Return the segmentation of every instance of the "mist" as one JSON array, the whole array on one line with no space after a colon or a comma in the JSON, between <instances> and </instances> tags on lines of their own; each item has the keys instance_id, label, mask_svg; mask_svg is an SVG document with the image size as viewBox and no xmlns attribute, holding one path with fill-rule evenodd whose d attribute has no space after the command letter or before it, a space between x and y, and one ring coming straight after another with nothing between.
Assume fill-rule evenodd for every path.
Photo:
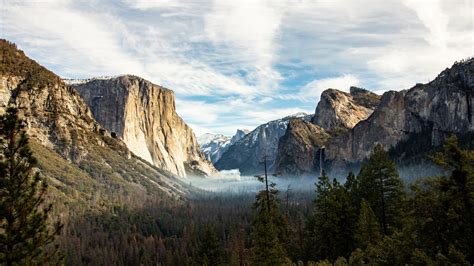
<instances>
[{"instance_id":1,"label":"mist","mask_svg":"<svg viewBox=\"0 0 474 266\"><path fill-rule=\"evenodd\" d=\"M256 176L250 176L240 175L240 172L236 169L232 170L227 170L221 171L216 175L208 178L196 177L190 177L185 181L189 184L203 190L211 192L232 193L236 194L253 193L265 189L265 184L257 180ZM317 180L317 177L279 177L268 175L268 183L275 183L278 190L282 191L286 191L288 188L294 191L314 191Z\"/></svg>"}]
</instances>

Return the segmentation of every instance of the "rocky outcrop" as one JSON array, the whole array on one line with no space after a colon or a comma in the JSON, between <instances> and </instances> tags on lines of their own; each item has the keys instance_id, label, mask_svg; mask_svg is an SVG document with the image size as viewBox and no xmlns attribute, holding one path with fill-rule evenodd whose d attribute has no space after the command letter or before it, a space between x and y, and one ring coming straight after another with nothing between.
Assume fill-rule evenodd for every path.
<instances>
[{"instance_id":1,"label":"rocky outcrop","mask_svg":"<svg viewBox=\"0 0 474 266\"><path fill-rule=\"evenodd\" d=\"M366 90L354 87L351 87L350 93L348 93L333 89L326 90L321 94L321 98L317 106L312 122L322 127L326 130L336 130L340 129L345 130L353 128L359 122L368 118L379 102L380 96Z\"/></svg>"},{"instance_id":2,"label":"rocky outcrop","mask_svg":"<svg viewBox=\"0 0 474 266\"><path fill-rule=\"evenodd\" d=\"M220 134L215 134L207 133L199 137L198 138L198 142L201 150L204 154L207 159L213 163L216 163L222 156L222 155L229 147L237 142L247 134L250 132L247 130L242 130L238 129L235 135L231 138L227 136Z\"/></svg>"},{"instance_id":3,"label":"rocky outcrop","mask_svg":"<svg viewBox=\"0 0 474 266\"><path fill-rule=\"evenodd\" d=\"M324 146L325 143L330 136L320 127L302 119L294 119L289 122L285 135L279 141L277 156L275 163L275 171L285 176L297 175L295 176L310 174L319 171L320 159L320 148Z\"/></svg>"},{"instance_id":4,"label":"rocky outcrop","mask_svg":"<svg viewBox=\"0 0 474 266\"><path fill-rule=\"evenodd\" d=\"M215 164L217 169L222 170L239 169L242 174L247 175L260 174L263 170L263 160L266 157L270 171L274 171L274 163L277 155L278 143L281 137L285 134L287 126L290 120L294 118L303 118L309 121L312 117L304 113L300 113L290 116L269 122L258 127L233 145L224 153L219 161Z\"/></svg>"},{"instance_id":5,"label":"rocky outcrop","mask_svg":"<svg viewBox=\"0 0 474 266\"><path fill-rule=\"evenodd\" d=\"M292 121L286 131L285 135L280 139L277 154L275 166L276 171L288 176L295 176L313 174L320 170L321 148L332 137L343 134L360 122L368 118L379 103L380 96L361 88L351 87L350 93L348 93L333 89L327 89L322 94L311 123L300 120L296 120Z\"/></svg>"},{"instance_id":6,"label":"rocky outcrop","mask_svg":"<svg viewBox=\"0 0 474 266\"><path fill-rule=\"evenodd\" d=\"M127 146L133 153L161 168L185 178L189 174L196 175L211 175L216 171L211 163L205 159L200 150L193 132L176 113L173 91L154 84L141 78L129 75L106 79L94 79L84 83L79 83L73 86L81 95L92 111L94 117L103 127L116 134Z\"/></svg>"},{"instance_id":7,"label":"rocky outcrop","mask_svg":"<svg viewBox=\"0 0 474 266\"><path fill-rule=\"evenodd\" d=\"M244 130L238 129L234 135L230 140L230 144L232 145L236 143L246 135L251 132L247 129L242 129Z\"/></svg>"},{"instance_id":8,"label":"rocky outcrop","mask_svg":"<svg viewBox=\"0 0 474 266\"><path fill-rule=\"evenodd\" d=\"M27 133L31 139L30 144L39 162L38 166L42 173L55 188L51 190L55 197L68 200L88 201L87 205L99 203L106 205L102 200L108 202L119 201L124 198L139 198L151 194L156 197L163 195L180 196L187 190L174 176L159 169L132 155L120 140L111 138L111 133L102 128L93 117L92 113L77 91L67 85L56 75L29 58L13 44L5 40L0 40L0 114L5 112L8 106L16 107L20 118L25 121Z\"/></svg>"},{"instance_id":9,"label":"rocky outcrop","mask_svg":"<svg viewBox=\"0 0 474 266\"><path fill-rule=\"evenodd\" d=\"M78 162L87 153L86 144L102 145L101 140L97 138L90 139L89 134L98 132L100 125L93 119L92 114L77 92L65 85L58 76L38 64L29 58L13 44L0 39L0 46L2 54L0 73L0 114L4 113L8 106L14 106L18 108L19 114L26 123L29 136L34 138L49 148L58 150L62 155L70 160Z\"/></svg>"},{"instance_id":10,"label":"rocky outcrop","mask_svg":"<svg viewBox=\"0 0 474 266\"><path fill-rule=\"evenodd\" d=\"M456 63L451 68L444 71L435 79L427 84L418 84L411 89L397 92L391 91L384 93L378 106L367 120L361 122L347 133L332 139L327 143L326 154L327 164L333 169L342 169L348 165L358 163L367 157L375 145L380 144L387 149L393 147L416 136L432 147L442 144L446 137L452 134L463 134L474 131L473 117L474 75L474 58L460 63ZM412 149L422 150L428 148L421 145L421 141L414 141Z\"/></svg>"}]
</instances>

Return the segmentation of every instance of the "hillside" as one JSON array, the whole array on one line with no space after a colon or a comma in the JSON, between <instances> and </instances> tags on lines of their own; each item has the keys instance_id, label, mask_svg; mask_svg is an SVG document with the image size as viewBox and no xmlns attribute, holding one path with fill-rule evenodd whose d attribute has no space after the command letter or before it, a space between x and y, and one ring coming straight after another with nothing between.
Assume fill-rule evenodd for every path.
<instances>
[{"instance_id":1,"label":"hillside","mask_svg":"<svg viewBox=\"0 0 474 266\"><path fill-rule=\"evenodd\" d=\"M90 110L76 91L62 82L60 78L28 57L13 44L5 40L0 40L1 61L0 66L0 113L3 113L7 106L17 106L20 117L25 120L33 148L39 160L39 167L49 179L54 191L53 196L68 199L67 201L82 208L103 209L107 206L128 204L136 200L146 201L149 196L170 200L180 198L190 189L170 173L159 169L132 154L120 140L114 138L95 121Z\"/></svg>"}]
</instances>

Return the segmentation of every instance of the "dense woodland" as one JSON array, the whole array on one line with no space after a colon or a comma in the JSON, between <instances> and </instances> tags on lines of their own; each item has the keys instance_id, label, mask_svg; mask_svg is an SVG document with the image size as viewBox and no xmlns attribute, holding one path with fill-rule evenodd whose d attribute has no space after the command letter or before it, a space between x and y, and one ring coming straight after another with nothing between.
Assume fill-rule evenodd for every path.
<instances>
[{"instance_id":1,"label":"dense woodland","mask_svg":"<svg viewBox=\"0 0 474 266\"><path fill-rule=\"evenodd\" d=\"M403 265L407 264L426 265L471 265L474 261L474 151L459 148L456 136L449 138L441 151L430 159L446 170L446 175L427 177L406 185L399 177L395 164L381 146L376 147L357 175L350 172L343 183L329 177L324 173L317 179L313 193L278 188L275 184L270 183L267 188L255 194L248 193L236 194L201 193L183 200L172 200L161 195L151 196L140 206L126 203L111 205L93 211L85 204L66 205L52 200L52 209L43 203L45 184L34 168L36 163L24 133L18 133L18 144L7 130L2 130L1 162L0 169L2 186L0 244L0 263L19 262L42 262L50 257L70 265L92 264L105 265L287 265L295 264L340 265ZM21 132L21 123L12 114L1 118L2 128ZM22 233L21 240L13 237L20 229L8 225L28 225L32 229ZM12 257L8 255L14 246L25 257ZM50 241L60 228L62 232L56 237L57 249ZM29 204L26 209L15 203L18 198ZM43 256L47 254L55 254L55 249L63 255ZM15 209L18 215L7 216ZM63 223L53 226L53 222L59 220ZM24 168L15 168L20 163ZM15 217L21 222L15 223Z\"/></svg>"},{"instance_id":2,"label":"dense woodland","mask_svg":"<svg viewBox=\"0 0 474 266\"><path fill-rule=\"evenodd\" d=\"M112 262L119 264L208 265L272 265L296 263L349 264L353 265L372 264L400 265L405 264L443 265L450 264L468 265L474 260L473 217L473 174L474 152L458 149L456 138L450 138L446 144L443 152L434 157L435 162L449 170L449 175L422 179L408 186L400 180L395 165L381 147L377 147L358 175L349 174L344 184L323 175L317 182L314 193L281 190L273 185L257 194L207 194L176 205L159 201L151 202L141 209L118 208L99 214L76 217L66 226L59 243L66 254L67 262L73 264L107 264Z\"/></svg>"}]
</instances>

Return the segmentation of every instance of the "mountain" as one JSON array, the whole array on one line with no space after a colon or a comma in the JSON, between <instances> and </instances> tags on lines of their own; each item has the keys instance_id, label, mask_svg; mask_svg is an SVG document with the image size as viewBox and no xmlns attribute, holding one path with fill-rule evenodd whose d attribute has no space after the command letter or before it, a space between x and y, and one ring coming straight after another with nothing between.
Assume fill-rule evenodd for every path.
<instances>
[{"instance_id":1,"label":"mountain","mask_svg":"<svg viewBox=\"0 0 474 266\"><path fill-rule=\"evenodd\" d=\"M300 119L291 119L285 133L281 138L279 142L275 164L275 171L282 175L289 176L294 175L298 176L312 173L319 171L320 159L320 149L331 136L321 127L310 122Z\"/></svg>"},{"instance_id":2,"label":"mountain","mask_svg":"<svg viewBox=\"0 0 474 266\"><path fill-rule=\"evenodd\" d=\"M397 91L391 91L384 93L379 104L368 119L360 122L348 132L332 139L326 144L326 162L328 169L335 170L358 164L368 156L375 145L380 144L387 149L391 149L392 156L398 160L403 159L408 160L414 157L429 153L444 142L445 138L452 134L456 134L471 145L474 128L473 118L474 108L473 102L474 90L474 59L469 59L455 64L450 68L443 71L432 81L426 84L417 84L409 90Z\"/></svg>"},{"instance_id":3,"label":"mountain","mask_svg":"<svg viewBox=\"0 0 474 266\"><path fill-rule=\"evenodd\" d=\"M220 159L222 155L230 146L234 144L250 132L246 129L242 130L238 129L235 134L232 138L225 136L221 134L215 134L207 133L199 137L198 138L198 142L202 151L207 159L213 163L215 163Z\"/></svg>"},{"instance_id":4,"label":"mountain","mask_svg":"<svg viewBox=\"0 0 474 266\"><path fill-rule=\"evenodd\" d=\"M4 113L8 106L17 106L20 116L25 122L32 149L39 162L38 167L43 175L47 177L51 192L49 197L57 202L57 210L61 210L61 206L69 205L66 212L74 213L80 209L101 209L120 204L139 205L151 197L165 199L180 198L190 191L190 187L178 180L175 176L152 165L131 153L121 140L110 137L111 133L105 130L95 121L90 110L77 91L67 85L56 75L29 58L12 43L0 39L0 114Z\"/></svg>"},{"instance_id":5,"label":"mountain","mask_svg":"<svg viewBox=\"0 0 474 266\"><path fill-rule=\"evenodd\" d=\"M223 152L225 152L230 145L230 137L220 134L215 134L207 133L198 137L198 143L202 152L208 160L214 163L221 157Z\"/></svg>"},{"instance_id":6,"label":"mountain","mask_svg":"<svg viewBox=\"0 0 474 266\"><path fill-rule=\"evenodd\" d=\"M367 119L379 102L380 96L362 88L350 87L350 93L343 92L335 89L328 89L322 92L321 97L314 114L310 122L296 119L291 121L284 135L279 141L276 159L275 170L280 173L287 176L298 175L310 175L320 171L321 159L324 159L322 151L327 141L332 137L342 134L353 127L361 121Z\"/></svg>"},{"instance_id":7,"label":"mountain","mask_svg":"<svg viewBox=\"0 0 474 266\"><path fill-rule=\"evenodd\" d=\"M77 82L72 85L80 94L90 108L95 119L105 128L120 138L133 153L160 168L182 177L189 175L211 175L215 173L215 168L204 156L200 150L192 129L176 114L174 92L136 76L127 75L110 78L91 79L85 82Z\"/></svg>"},{"instance_id":8,"label":"mountain","mask_svg":"<svg viewBox=\"0 0 474 266\"><path fill-rule=\"evenodd\" d=\"M362 88L350 87L350 93L348 93L333 89L327 89L321 94L321 98L317 106L312 122L322 127L326 130L349 129L353 128L359 122L368 118L375 108L380 100L380 96Z\"/></svg>"},{"instance_id":9,"label":"mountain","mask_svg":"<svg viewBox=\"0 0 474 266\"><path fill-rule=\"evenodd\" d=\"M303 118L307 120L310 120L312 116L303 113L299 113L281 119L275 120L259 126L254 130L232 145L228 149L215 164L217 169L222 170L239 169L242 174L247 175L257 174L262 172L262 160L266 157L270 170L274 170L274 162L276 157L279 139L285 134L287 126L290 120L294 118Z\"/></svg>"}]
</instances>

